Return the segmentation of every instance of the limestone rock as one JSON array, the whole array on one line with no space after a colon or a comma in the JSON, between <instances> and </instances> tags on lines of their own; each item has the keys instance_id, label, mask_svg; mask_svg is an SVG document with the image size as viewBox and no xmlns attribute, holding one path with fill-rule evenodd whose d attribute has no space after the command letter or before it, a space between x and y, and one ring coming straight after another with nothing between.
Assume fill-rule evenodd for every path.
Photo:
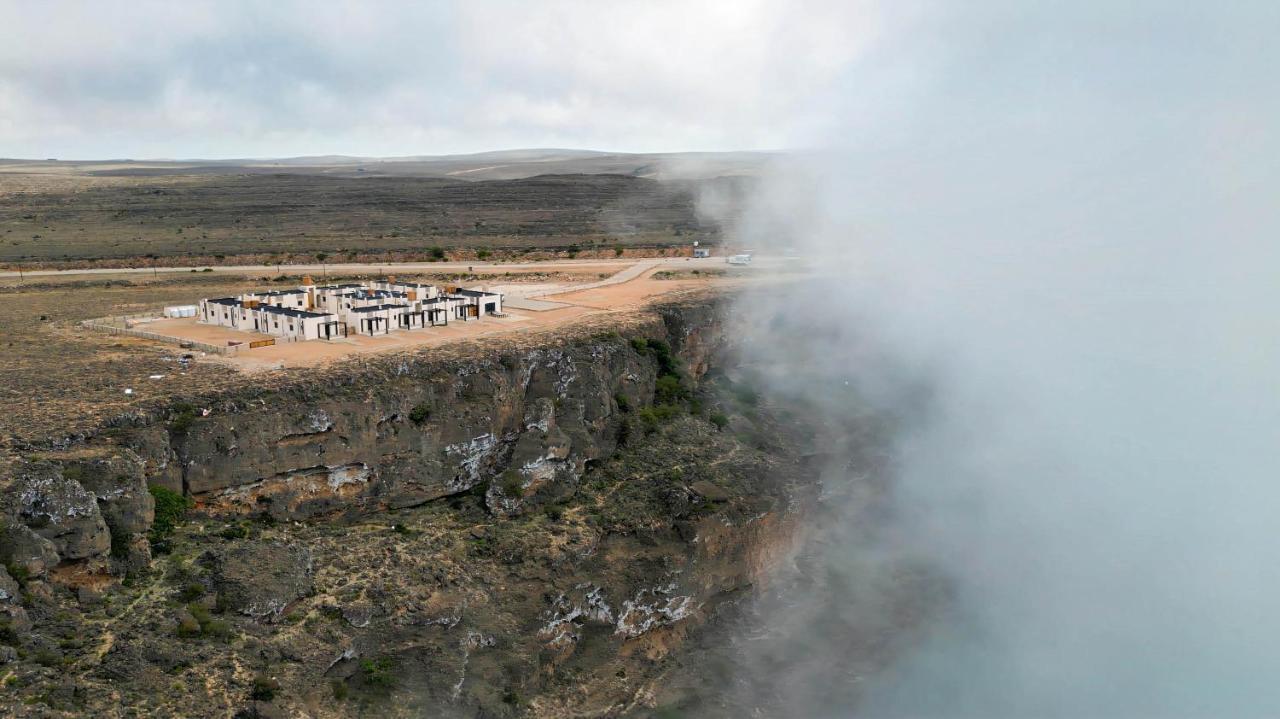
<instances>
[{"instance_id":1,"label":"limestone rock","mask_svg":"<svg viewBox=\"0 0 1280 719\"><path fill-rule=\"evenodd\" d=\"M259 619L271 620L280 616L286 607L295 600L310 593L314 589L311 552L301 545L277 544L239 545L222 551L207 553L200 561L211 570L214 590L233 611Z\"/></svg>"},{"instance_id":2,"label":"limestone rock","mask_svg":"<svg viewBox=\"0 0 1280 719\"><path fill-rule=\"evenodd\" d=\"M46 576L48 571L59 563L60 559L54 543L39 535L13 518L12 520L0 519L0 562L21 568L29 577L38 578Z\"/></svg>"},{"instance_id":3,"label":"limestone rock","mask_svg":"<svg viewBox=\"0 0 1280 719\"><path fill-rule=\"evenodd\" d=\"M16 600L19 595L19 586L16 580L12 578L4 567L0 566L0 602L11 602Z\"/></svg>"},{"instance_id":4,"label":"limestone rock","mask_svg":"<svg viewBox=\"0 0 1280 719\"><path fill-rule=\"evenodd\" d=\"M15 481L13 503L19 520L41 536L51 541L63 559L82 559L106 554L110 547L110 534L99 510L96 498L78 482L63 475L58 465L44 462L28 465Z\"/></svg>"},{"instance_id":5,"label":"limestone rock","mask_svg":"<svg viewBox=\"0 0 1280 719\"><path fill-rule=\"evenodd\" d=\"M76 478L83 487L95 496L104 520L113 532L126 535L145 533L150 527L154 518L154 500L148 490L142 460L128 451L123 453L67 464L68 469L74 469Z\"/></svg>"}]
</instances>

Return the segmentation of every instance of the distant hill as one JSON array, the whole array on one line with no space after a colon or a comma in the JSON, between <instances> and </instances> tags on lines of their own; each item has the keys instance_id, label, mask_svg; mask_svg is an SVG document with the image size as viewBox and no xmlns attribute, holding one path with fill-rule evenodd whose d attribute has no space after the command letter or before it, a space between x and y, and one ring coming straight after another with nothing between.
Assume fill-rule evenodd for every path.
<instances>
[{"instance_id":1,"label":"distant hill","mask_svg":"<svg viewBox=\"0 0 1280 719\"><path fill-rule=\"evenodd\" d=\"M0 172L33 172L104 177L126 177L279 173L351 176L435 177L472 181L519 179L548 174L616 174L657 179L706 179L724 176L755 176L777 154L755 152L619 153L575 149L533 148L504 150L458 155L377 158L334 155L272 159L55 161L47 160L0 160Z\"/></svg>"}]
</instances>

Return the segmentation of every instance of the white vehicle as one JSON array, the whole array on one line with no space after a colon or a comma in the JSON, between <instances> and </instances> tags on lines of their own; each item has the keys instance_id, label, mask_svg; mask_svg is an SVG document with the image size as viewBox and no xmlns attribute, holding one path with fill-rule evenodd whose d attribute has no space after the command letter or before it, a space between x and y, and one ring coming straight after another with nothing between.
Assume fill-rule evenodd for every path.
<instances>
[{"instance_id":1,"label":"white vehicle","mask_svg":"<svg viewBox=\"0 0 1280 719\"><path fill-rule=\"evenodd\" d=\"M750 254L738 254L729 256L727 259L728 264L737 265L749 265L752 258Z\"/></svg>"}]
</instances>

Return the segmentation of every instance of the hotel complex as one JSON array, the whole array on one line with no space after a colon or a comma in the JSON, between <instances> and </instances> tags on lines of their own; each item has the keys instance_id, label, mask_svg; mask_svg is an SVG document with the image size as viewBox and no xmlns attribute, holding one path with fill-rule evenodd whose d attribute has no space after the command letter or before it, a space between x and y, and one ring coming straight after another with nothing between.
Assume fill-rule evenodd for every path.
<instances>
[{"instance_id":1,"label":"hotel complex","mask_svg":"<svg viewBox=\"0 0 1280 719\"><path fill-rule=\"evenodd\" d=\"M200 322L300 341L337 339L353 334L372 336L447 324L451 321L468 321L502 313L502 294L452 287L443 289L427 284L396 282L394 277L360 283L316 286L310 277L304 277L301 285L294 289L247 293L234 297L201 300L196 316Z\"/></svg>"}]
</instances>

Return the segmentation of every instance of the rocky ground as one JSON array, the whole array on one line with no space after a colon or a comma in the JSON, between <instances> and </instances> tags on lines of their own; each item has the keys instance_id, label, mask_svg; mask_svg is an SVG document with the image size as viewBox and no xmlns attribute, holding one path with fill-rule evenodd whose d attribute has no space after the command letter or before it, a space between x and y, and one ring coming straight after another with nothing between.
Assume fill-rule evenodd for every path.
<instances>
[{"instance_id":1,"label":"rocky ground","mask_svg":"<svg viewBox=\"0 0 1280 719\"><path fill-rule=\"evenodd\" d=\"M683 413L651 427L639 426L615 456L592 465L575 488L560 487L509 516L495 516L487 501L488 485L420 506L347 521L277 522L267 514L224 522L193 515L168 536L154 562L135 568L124 582L86 583L74 590L22 570L19 582L5 574L3 678L5 705L14 715L255 716L344 716L362 713L398 716L551 716L648 712L651 686L671 667L672 653L724 602L745 593L791 545L805 494L801 459L776 446L760 446L703 416ZM74 540L54 537L64 557L112 541L103 526ZM734 413L734 423L754 422Z\"/></svg>"},{"instance_id":2,"label":"rocky ground","mask_svg":"<svg viewBox=\"0 0 1280 719\"><path fill-rule=\"evenodd\" d=\"M776 628L796 598L826 597L809 613L838 630L822 649L836 658L815 673L841 685L892 653L890 638L929 612L930 589L927 573L894 561L868 572L826 565L818 546L865 541L830 529L863 526L862 514L884 491L883 429L876 418L855 411L839 424L807 405L762 396L759 369L739 366L716 299L692 296L564 336L531 336L498 345L472 344L434 355L383 355L270 385L219 386L106 417L77 434L27 441L0 460L0 713L15 716L704 716L777 715L788 706L734 643L745 628ZM895 607L876 623L841 613L844 607ZM783 636L764 662L792 662L794 640ZM831 503L827 475L853 500ZM850 591L868 583L886 583L885 592ZM717 693L745 683L756 692Z\"/></svg>"}]
</instances>

